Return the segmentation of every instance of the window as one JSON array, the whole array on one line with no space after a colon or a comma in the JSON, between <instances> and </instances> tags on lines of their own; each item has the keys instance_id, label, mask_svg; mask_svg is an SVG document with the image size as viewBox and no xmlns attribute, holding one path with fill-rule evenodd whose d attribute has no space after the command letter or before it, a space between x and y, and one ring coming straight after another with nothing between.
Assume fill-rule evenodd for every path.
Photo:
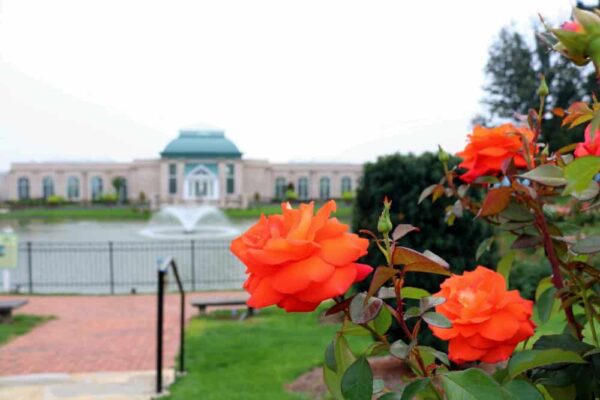
<instances>
[{"instance_id":1,"label":"window","mask_svg":"<svg viewBox=\"0 0 600 400\"><path fill-rule=\"evenodd\" d=\"M169 194L173 195L178 193L177 192L177 165L175 164L169 164L169 177L168 181L169 189Z\"/></svg>"},{"instance_id":2,"label":"window","mask_svg":"<svg viewBox=\"0 0 600 400\"><path fill-rule=\"evenodd\" d=\"M76 176L72 176L68 178L67 183L67 196L68 200L75 200L79 199L79 180Z\"/></svg>"},{"instance_id":3,"label":"window","mask_svg":"<svg viewBox=\"0 0 600 400\"><path fill-rule=\"evenodd\" d=\"M309 198L308 185L308 178L306 177L300 177L298 181L298 196L300 200L306 200Z\"/></svg>"},{"instance_id":4,"label":"window","mask_svg":"<svg viewBox=\"0 0 600 400\"><path fill-rule=\"evenodd\" d=\"M283 199L285 196L286 187L285 178L281 177L277 177L275 181L275 198L278 199Z\"/></svg>"},{"instance_id":5,"label":"window","mask_svg":"<svg viewBox=\"0 0 600 400\"><path fill-rule=\"evenodd\" d=\"M233 194L235 191L235 165L233 164L227 164L227 169L226 184L227 194Z\"/></svg>"},{"instance_id":6,"label":"window","mask_svg":"<svg viewBox=\"0 0 600 400\"><path fill-rule=\"evenodd\" d=\"M29 199L30 195L29 194L29 179L26 177L20 177L18 180L17 184L18 194L18 199L20 200L24 200Z\"/></svg>"},{"instance_id":7,"label":"window","mask_svg":"<svg viewBox=\"0 0 600 400\"><path fill-rule=\"evenodd\" d=\"M94 176L91 180L91 188L92 200L98 200L102 197L103 191L103 183L102 178L98 176Z\"/></svg>"},{"instance_id":8,"label":"window","mask_svg":"<svg viewBox=\"0 0 600 400\"><path fill-rule=\"evenodd\" d=\"M48 176L47 176L43 178L42 185L42 189L43 197L44 199L48 199L49 197L54 195L54 182L52 178Z\"/></svg>"},{"instance_id":9,"label":"window","mask_svg":"<svg viewBox=\"0 0 600 400\"><path fill-rule=\"evenodd\" d=\"M320 195L320 199L325 200L329 199L330 197L330 179L327 177L322 177L320 180L320 186L319 191Z\"/></svg>"},{"instance_id":10,"label":"window","mask_svg":"<svg viewBox=\"0 0 600 400\"><path fill-rule=\"evenodd\" d=\"M348 192L352 192L352 182L351 178L346 176L347 177L343 177L341 181L341 193L343 194Z\"/></svg>"}]
</instances>

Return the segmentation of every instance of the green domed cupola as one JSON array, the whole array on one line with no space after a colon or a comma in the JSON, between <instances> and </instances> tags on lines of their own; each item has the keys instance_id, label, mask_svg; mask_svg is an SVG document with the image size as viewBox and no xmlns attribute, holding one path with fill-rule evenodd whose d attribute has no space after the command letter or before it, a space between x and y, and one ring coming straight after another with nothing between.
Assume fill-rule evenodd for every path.
<instances>
[{"instance_id":1,"label":"green domed cupola","mask_svg":"<svg viewBox=\"0 0 600 400\"><path fill-rule=\"evenodd\" d=\"M184 128L179 131L179 136L168 144L160 154L162 158L201 158L205 159L210 158L241 158L242 154L234 143L225 137L224 131L218 128L203 126L196 126L194 127Z\"/></svg>"}]
</instances>

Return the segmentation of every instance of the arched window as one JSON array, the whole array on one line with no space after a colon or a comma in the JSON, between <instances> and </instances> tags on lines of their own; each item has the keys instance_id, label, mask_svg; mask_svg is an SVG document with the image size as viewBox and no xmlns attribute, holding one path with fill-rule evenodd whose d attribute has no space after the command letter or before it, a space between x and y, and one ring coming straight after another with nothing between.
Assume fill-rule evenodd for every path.
<instances>
[{"instance_id":1,"label":"arched window","mask_svg":"<svg viewBox=\"0 0 600 400\"><path fill-rule=\"evenodd\" d=\"M54 195L54 182L52 178L52 177L47 176L43 178L42 185L42 189L43 197L44 199L48 199L49 197Z\"/></svg>"},{"instance_id":2,"label":"arched window","mask_svg":"<svg viewBox=\"0 0 600 400\"><path fill-rule=\"evenodd\" d=\"M320 199L324 200L328 200L330 197L330 179L327 177L321 177L320 180L320 184L319 189Z\"/></svg>"},{"instance_id":3,"label":"arched window","mask_svg":"<svg viewBox=\"0 0 600 400\"><path fill-rule=\"evenodd\" d=\"M94 176L91 180L91 194L92 200L98 200L102 197L103 191L103 182L102 178L98 176Z\"/></svg>"},{"instance_id":4,"label":"arched window","mask_svg":"<svg viewBox=\"0 0 600 400\"><path fill-rule=\"evenodd\" d=\"M286 185L285 178L281 177L277 177L275 181L275 198L278 199L282 199L285 197Z\"/></svg>"},{"instance_id":5,"label":"arched window","mask_svg":"<svg viewBox=\"0 0 600 400\"><path fill-rule=\"evenodd\" d=\"M26 177L19 177L17 183L18 200L25 200L30 198L29 181L30 180Z\"/></svg>"},{"instance_id":6,"label":"arched window","mask_svg":"<svg viewBox=\"0 0 600 400\"><path fill-rule=\"evenodd\" d=\"M346 176L342 178L341 183L341 193L343 194L348 192L352 192L352 181L350 177Z\"/></svg>"},{"instance_id":7,"label":"arched window","mask_svg":"<svg viewBox=\"0 0 600 400\"><path fill-rule=\"evenodd\" d=\"M300 177L298 181L298 196L300 200L306 200L309 198L308 185L308 178L306 177Z\"/></svg>"},{"instance_id":8,"label":"arched window","mask_svg":"<svg viewBox=\"0 0 600 400\"><path fill-rule=\"evenodd\" d=\"M68 200L75 200L79 199L79 181L78 177L72 176L70 176L67 181L67 196Z\"/></svg>"},{"instance_id":9,"label":"arched window","mask_svg":"<svg viewBox=\"0 0 600 400\"><path fill-rule=\"evenodd\" d=\"M204 165L199 165L186 175L184 183L184 198L191 200L200 200L207 199L218 200L220 191L219 188L219 180L217 175Z\"/></svg>"}]
</instances>

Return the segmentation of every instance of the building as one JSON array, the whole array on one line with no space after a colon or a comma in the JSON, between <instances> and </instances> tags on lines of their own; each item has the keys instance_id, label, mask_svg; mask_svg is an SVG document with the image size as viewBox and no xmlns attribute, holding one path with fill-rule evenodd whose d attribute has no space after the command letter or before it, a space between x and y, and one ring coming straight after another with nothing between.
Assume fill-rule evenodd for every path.
<instances>
[{"instance_id":1,"label":"building","mask_svg":"<svg viewBox=\"0 0 600 400\"><path fill-rule=\"evenodd\" d=\"M153 205L187 203L209 203L224 207L246 207L252 200L267 201L283 199L288 185L292 183L300 200L339 198L345 192L354 191L362 172L362 166L357 164L319 163L271 163L265 160L245 160L236 145L227 138L222 130L214 128L198 127L180 130L178 137L171 141L160 154L160 158L148 160L135 160L131 162L57 162L13 163L5 178L4 186L5 198L12 201L46 198L53 195L59 195L70 201L81 202L93 202L108 194L116 195L123 200L136 201L140 199L149 200ZM118 177L120 184L113 184Z\"/></svg>"}]
</instances>

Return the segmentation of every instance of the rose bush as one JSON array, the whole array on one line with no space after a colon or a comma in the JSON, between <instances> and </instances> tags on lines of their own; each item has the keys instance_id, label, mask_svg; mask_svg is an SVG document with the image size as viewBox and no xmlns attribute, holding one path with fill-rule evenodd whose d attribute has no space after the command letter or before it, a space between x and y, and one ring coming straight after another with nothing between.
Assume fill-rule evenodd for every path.
<instances>
[{"instance_id":1,"label":"rose bush","mask_svg":"<svg viewBox=\"0 0 600 400\"><path fill-rule=\"evenodd\" d=\"M344 294L352 284L363 279L371 272L372 268L364 264L356 263L357 259L366 254L369 241L348 232L348 226L329 216L336 208L335 201L329 201L314 215L314 203L302 204L299 209L292 209L288 203L282 204L282 215L264 216L246 232L231 243L231 251L246 265L249 276L243 287L251 294L248 304L253 307L259 308L272 305L276 305L288 311L313 311L322 301Z\"/></svg>"},{"instance_id":2,"label":"rose bush","mask_svg":"<svg viewBox=\"0 0 600 400\"><path fill-rule=\"evenodd\" d=\"M408 234L427 234L428 227L417 228L406 223L394 226L390 217L391 202L385 198L376 231L360 230L359 235L348 232L348 227L330 216L336 204L328 201L315 215L313 203L294 209L284 203L281 215L264 217L231 244L231 250L246 265L249 276L244 286L251 294L248 304L254 307L276 305L290 311L312 311L324 300L334 299L326 314L337 315L344 321L325 351L323 377L334 400L391 400L395 399L448 400L481 399L590 400L600 398L600 342L595 328L600 318L600 236L579 230L566 234L548 212L568 202L574 216L600 207L600 184L596 181L600 168L600 102L592 95L592 104L577 101L566 110L552 110L563 117L563 125L589 124L583 143L573 143L552 153L539 139L549 90L543 79L537 92L540 102L538 110L529 110L526 127L504 124L494 127L475 126L464 150L459 153L461 170L449 166L449 155L440 148L439 159L444 175L439 182L424 189L418 203L430 198L433 203L445 196L452 204L444 208L445 221L449 224L469 213L498 229L492 237L460 239L482 241L474 257L479 258L498 240L505 253L493 270L481 266L462 275L452 275L452 267L443 258L427 250L421 252L401 245ZM580 65L592 61L600 72L600 16L595 13L574 9L575 20L551 31L557 41L553 47ZM537 283L534 304L508 288L514 259L532 255L546 258L552 272ZM384 354L400 359L407 368L399 372L402 384L390 385L374 378L368 358ZM447 277L436 294L405 284L412 274L434 274ZM420 332L427 325L437 337L448 342L448 353L422 344ZM370 241L386 263L371 267L357 262L366 252ZM346 337L367 334L375 341L361 353L352 350ZM348 288L372 272L368 290L356 294ZM388 334L394 320L403 336L394 342ZM513 243L506 243L507 237L514 237Z\"/></svg>"},{"instance_id":3,"label":"rose bush","mask_svg":"<svg viewBox=\"0 0 600 400\"><path fill-rule=\"evenodd\" d=\"M478 266L473 272L466 272L461 276L456 275L449 278L441 285L441 291L433 295L445 299L444 303L435 307L437 312L447 317L452 324L452 328L442 328L431 326L434 335L441 339L449 341L449 358L458 364L478 360L489 363L494 363L507 360L513 352L517 344L525 340L533 335L535 325L531 320L533 305L532 301L524 300L516 290L508 291L504 276L482 266Z\"/></svg>"}]
</instances>

